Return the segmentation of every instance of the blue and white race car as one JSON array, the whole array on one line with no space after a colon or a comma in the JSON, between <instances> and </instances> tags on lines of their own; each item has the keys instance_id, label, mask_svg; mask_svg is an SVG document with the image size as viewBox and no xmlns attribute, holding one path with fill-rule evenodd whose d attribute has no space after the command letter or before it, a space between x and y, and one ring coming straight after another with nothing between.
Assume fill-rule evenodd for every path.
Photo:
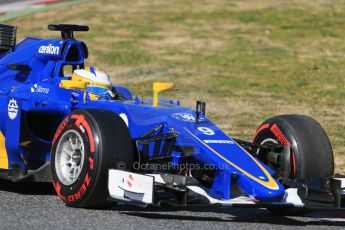
<instances>
[{"instance_id":1,"label":"blue and white race car","mask_svg":"<svg viewBox=\"0 0 345 230\"><path fill-rule=\"evenodd\" d=\"M27 38L16 45L16 27L0 24L0 177L14 181L52 182L59 197L69 206L86 208L107 205L112 202L134 204L142 206L152 205L163 206L236 206L265 207L273 211L282 213L317 208L340 208L344 206L344 178L334 178L334 168L332 147L324 130L313 118L300 115L282 115L268 119L257 129L252 142L235 139L227 135L206 117L206 103L197 101L195 110L182 107L178 101L159 99L159 93L173 88L173 83L153 83L153 99L144 100L133 96L127 88L111 84L108 74L96 68L84 66L88 55L88 49L85 43L74 39L74 31L88 31L89 27L78 25L49 25L48 29L61 32L62 39Z\"/></svg>"}]
</instances>

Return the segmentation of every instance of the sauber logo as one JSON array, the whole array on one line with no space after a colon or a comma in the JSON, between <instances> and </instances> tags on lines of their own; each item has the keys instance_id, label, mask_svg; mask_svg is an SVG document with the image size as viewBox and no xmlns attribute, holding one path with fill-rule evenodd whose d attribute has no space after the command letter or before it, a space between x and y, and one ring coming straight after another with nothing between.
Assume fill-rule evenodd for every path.
<instances>
[{"instance_id":1,"label":"sauber logo","mask_svg":"<svg viewBox=\"0 0 345 230\"><path fill-rule=\"evenodd\" d=\"M9 99L8 108L8 115L11 120L14 120L17 116L18 112L18 108L17 101L15 99L11 99L10 101Z\"/></svg>"},{"instance_id":2,"label":"sauber logo","mask_svg":"<svg viewBox=\"0 0 345 230\"><path fill-rule=\"evenodd\" d=\"M195 116L191 113L175 113L171 114L172 117L178 120L179 120L187 122L195 122L196 120ZM204 121L205 119L201 117L200 116L199 121Z\"/></svg>"},{"instance_id":3,"label":"sauber logo","mask_svg":"<svg viewBox=\"0 0 345 230\"><path fill-rule=\"evenodd\" d=\"M49 46L41 46L38 51L41 54L49 54L58 55L59 53L60 48L57 46L52 46L52 44L47 45Z\"/></svg>"},{"instance_id":4,"label":"sauber logo","mask_svg":"<svg viewBox=\"0 0 345 230\"><path fill-rule=\"evenodd\" d=\"M48 94L49 92L49 88L47 88L37 85L39 84L34 84L32 88L31 86L31 92L33 93L35 92Z\"/></svg>"}]
</instances>

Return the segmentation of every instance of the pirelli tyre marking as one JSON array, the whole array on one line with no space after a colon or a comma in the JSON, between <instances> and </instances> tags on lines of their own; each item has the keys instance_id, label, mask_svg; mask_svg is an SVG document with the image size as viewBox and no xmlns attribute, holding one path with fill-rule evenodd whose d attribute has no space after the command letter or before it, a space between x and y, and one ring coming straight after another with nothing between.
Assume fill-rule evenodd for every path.
<instances>
[{"instance_id":1,"label":"pirelli tyre marking","mask_svg":"<svg viewBox=\"0 0 345 230\"><path fill-rule=\"evenodd\" d=\"M94 139L90 124L88 122L82 114L72 114L64 119L60 125L55 135L53 142L53 146L55 146L55 164L56 176L59 180L58 181L53 176L54 182L54 187L59 197L66 202L76 202L86 194L91 181L94 169L94 158L95 146ZM62 189L62 187L69 187L72 189ZM84 171L83 167L88 167ZM68 192L73 190L73 193Z\"/></svg>"}]
</instances>

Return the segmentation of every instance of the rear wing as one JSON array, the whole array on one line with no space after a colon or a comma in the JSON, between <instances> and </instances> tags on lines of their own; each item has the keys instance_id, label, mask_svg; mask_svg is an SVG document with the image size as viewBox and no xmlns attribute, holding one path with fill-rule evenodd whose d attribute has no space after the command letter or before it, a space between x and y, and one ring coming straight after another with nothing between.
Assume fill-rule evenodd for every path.
<instances>
[{"instance_id":1,"label":"rear wing","mask_svg":"<svg viewBox=\"0 0 345 230\"><path fill-rule=\"evenodd\" d=\"M16 44L16 37L17 27L13 26L6 25L0 24L0 56L13 48Z\"/></svg>"}]
</instances>

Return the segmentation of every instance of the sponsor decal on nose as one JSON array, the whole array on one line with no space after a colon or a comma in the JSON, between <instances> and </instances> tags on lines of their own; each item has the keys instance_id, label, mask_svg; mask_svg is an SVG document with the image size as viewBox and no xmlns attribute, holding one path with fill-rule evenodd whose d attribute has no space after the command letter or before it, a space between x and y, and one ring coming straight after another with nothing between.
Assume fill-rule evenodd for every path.
<instances>
[{"instance_id":1,"label":"sponsor decal on nose","mask_svg":"<svg viewBox=\"0 0 345 230\"><path fill-rule=\"evenodd\" d=\"M234 144L234 141L228 140L203 140L205 143L210 144Z\"/></svg>"}]
</instances>

